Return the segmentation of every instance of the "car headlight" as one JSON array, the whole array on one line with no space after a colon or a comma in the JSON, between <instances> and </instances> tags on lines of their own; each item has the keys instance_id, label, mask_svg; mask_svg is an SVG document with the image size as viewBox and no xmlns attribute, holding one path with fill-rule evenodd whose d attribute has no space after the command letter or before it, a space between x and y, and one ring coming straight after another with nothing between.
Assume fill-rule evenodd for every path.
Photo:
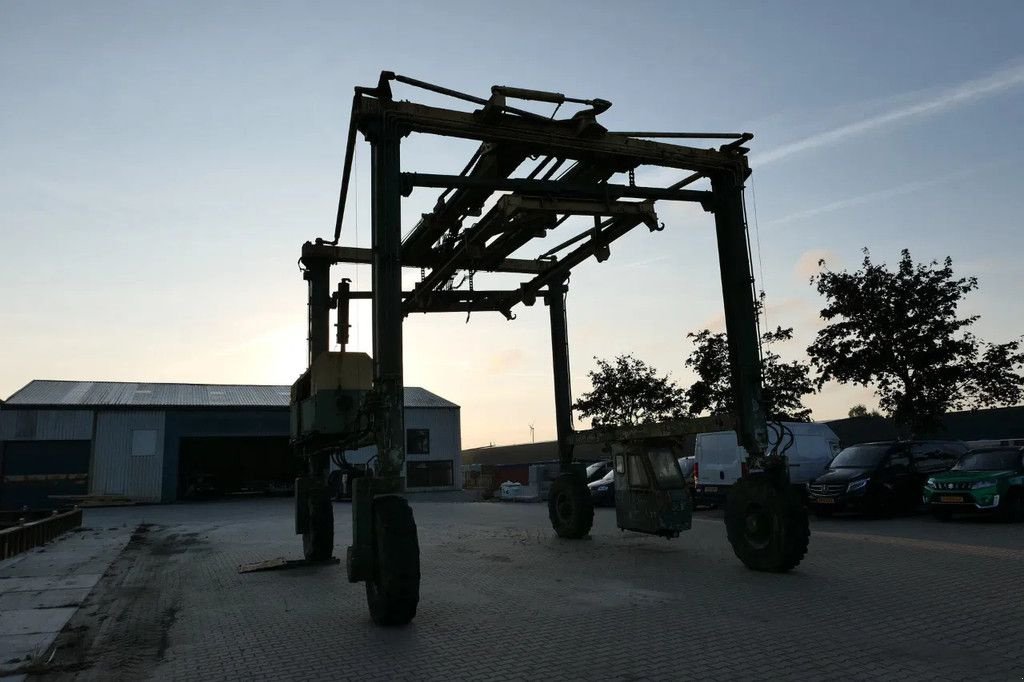
<instances>
[{"instance_id":1,"label":"car headlight","mask_svg":"<svg viewBox=\"0 0 1024 682\"><path fill-rule=\"evenodd\" d=\"M930 488L935 488L936 486L936 482L934 478L928 478L925 485Z\"/></svg>"},{"instance_id":2,"label":"car headlight","mask_svg":"<svg viewBox=\"0 0 1024 682\"><path fill-rule=\"evenodd\" d=\"M851 492L863 489L868 483L868 479L864 479L850 483L847 488L847 492Z\"/></svg>"},{"instance_id":3,"label":"car headlight","mask_svg":"<svg viewBox=\"0 0 1024 682\"><path fill-rule=\"evenodd\" d=\"M599 492L603 492L608 490L608 486L600 486L595 489Z\"/></svg>"},{"instance_id":4,"label":"car headlight","mask_svg":"<svg viewBox=\"0 0 1024 682\"><path fill-rule=\"evenodd\" d=\"M996 486L999 482L996 480L990 479L988 480L982 480L974 482L971 486L972 489L976 489Z\"/></svg>"}]
</instances>

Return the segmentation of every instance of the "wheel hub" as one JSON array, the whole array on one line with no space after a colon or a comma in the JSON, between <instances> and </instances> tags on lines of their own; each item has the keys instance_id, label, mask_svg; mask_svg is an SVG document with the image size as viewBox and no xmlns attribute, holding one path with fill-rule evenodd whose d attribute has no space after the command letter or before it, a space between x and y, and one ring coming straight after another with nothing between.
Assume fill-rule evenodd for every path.
<instances>
[{"instance_id":1,"label":"wheel hub","mask_svg":"<svg viewBox=\"0 0 1024 682\"><path fill-rule=\"evenodd\" d=\"M559 494L556 503L556 508L560 519L564 521L568 521L572 515L572 511L573 505L569 495L563 492L564 493Z\"/></svg>"},{"instance_id":2,"label":"wheel hub","mask_svg":"<svg viewBox=\"0 0 1024 682\"><path fill-rule=\"evenodd\" d=\"M745 538L749 544L759 549L767 546L771 540L773 521L771 515L764 508L759 505L750 505L747 510L744 520L744 534Z\"/></svg>"}]
</instances>

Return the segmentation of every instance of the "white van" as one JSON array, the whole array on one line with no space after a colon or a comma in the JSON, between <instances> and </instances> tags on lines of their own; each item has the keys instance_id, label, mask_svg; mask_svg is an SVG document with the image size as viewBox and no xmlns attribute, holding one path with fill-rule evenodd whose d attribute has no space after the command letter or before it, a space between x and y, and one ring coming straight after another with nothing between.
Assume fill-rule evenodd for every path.
<instances>
[{"instance_id":1,"label":"white van","mask_svg":"<svg viewBox=\"0 0 1024 682\"><path fill-rule=\"evenodd\" d=\"M733 431L696 434L695 439L695 456L696 502L703 505L718 504L722 502L731 485L741 477L746 456L745 450L737 444L737 434ZM790 469L790 478L792 483L801 487L821 475L840 449L839 439L826 423L783 422L793 435L793 443L786 452ZM770 426L769 431L770 444L774 446L777 435Z\"/></svg>"}]
</instances>

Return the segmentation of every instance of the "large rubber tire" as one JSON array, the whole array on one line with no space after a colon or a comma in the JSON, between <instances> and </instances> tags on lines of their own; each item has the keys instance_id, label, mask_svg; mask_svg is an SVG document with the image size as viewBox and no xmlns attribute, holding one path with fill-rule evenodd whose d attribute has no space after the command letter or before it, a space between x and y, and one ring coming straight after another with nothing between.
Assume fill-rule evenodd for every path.
<instances>
[{"instance_id":1,"label":"large rubber tire","mask_svg":"<svg viewBox=\"0 0 1024 682\"><path fill-rule=\"evenodd\" d=\"M750 569L769 572L786 572L798 565L807 552L810 534L807 512L801 504L799 496L788 485L780 487L766 476L745 477L732 486L725 504L725 520L728 538L737 557Z\"/></svg>"},{"instance_id":2,"label":"large rubber tire","mask_svg":"<svg viewBox=\"0 0 1024 682\"><path fill-rule=\"evenodd\" d=\"M1013 523L1019 521L1024 520L1024 497L1020 489L1010 489L998 507L997 514L1001 521L1007 523Z\"/></svg>"},{"instance_id":3,"label":"large rubber tire","mask_svg":"<svg viewBox=\"0 0 1024 682\"><path fill-rule=\"evenodd\" d=\"M366 595L371 617L376 624L383 626L400 626L408 624L416 615L419 598L420 572L417 530L411 508L405 499L397 495L383 495L374 499L372 505L375 558L373 574L366 582Z\"/></svg>"},{"instance_id":4,"label":"large rubber tire","mask_svg":"<svg viewBox=\"0 0 1024 682\"><path fill-rule=\"evenodd\" d=\"M303 543L304 557L311 561L325 561L332 558L334 546L334 524L333 509L327 489L322 489L318 491L310 491L307 496L307 529L303 536Z\"/></svg>"},{"instance_id":5,"label":"large rubber tire","mask_svg":"<svg viewBox=\"0 0 1024 682\"><path fill-rule=\"evenodd\" d=\"M571 473L561 473L550 486L548 502L549 518L553 528L559 537L570 539L581 539L588 535L593 524L594 512L593 502L588 488L581 479Z\"/></svg>"}]
</instances>

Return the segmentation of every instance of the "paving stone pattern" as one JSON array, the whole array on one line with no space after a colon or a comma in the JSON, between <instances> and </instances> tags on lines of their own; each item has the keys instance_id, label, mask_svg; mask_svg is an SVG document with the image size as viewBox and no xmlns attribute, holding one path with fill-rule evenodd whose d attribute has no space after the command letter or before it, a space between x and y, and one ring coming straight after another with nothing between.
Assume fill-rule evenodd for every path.
<instances>
[{"instance_id":1,"label":"paving stone pattern","mask_svg":"<svg viewBox=\"0 0 1024 682\"><path fill-rule=\"evenodd\" d=\"M380 629L370 622L361 585L348 584L342 565L238 575L238 564L301 554L286 499L91 511L96 526L142 521L153 524L135 538L79 612L90 632L79 670L45 676L52 679L269 680L349 679L616 680L1021 680L1024 670L1024 526L970 521L945 525L926 517L880 521L845 519L812 521L811 550L797 570L783 576L746 570L731 553L719 515L698 513L693 530L672 541L617 531L612 510L599 509L590 540L560 541L549 528L544 505L525 504L413 502L421 541L422 577L420 611L412 625L401 629ZM350 534L349 506L338 503L336 553L343 556Z\"/></svg>"},{"instance_id":2,"label":"paving stone pattern","mask_svg":"<svg viewBox=\"0 0 1024 682\"><path fill-rule=\"evenodd\" d=\"M130 536L130 530L124 525L102 529L86 528L71 531L44 545L0 562L0 675L9 675L28 665L37 663L102 577L109 565L125 546Z\"/></svg>"}]
</instances>

